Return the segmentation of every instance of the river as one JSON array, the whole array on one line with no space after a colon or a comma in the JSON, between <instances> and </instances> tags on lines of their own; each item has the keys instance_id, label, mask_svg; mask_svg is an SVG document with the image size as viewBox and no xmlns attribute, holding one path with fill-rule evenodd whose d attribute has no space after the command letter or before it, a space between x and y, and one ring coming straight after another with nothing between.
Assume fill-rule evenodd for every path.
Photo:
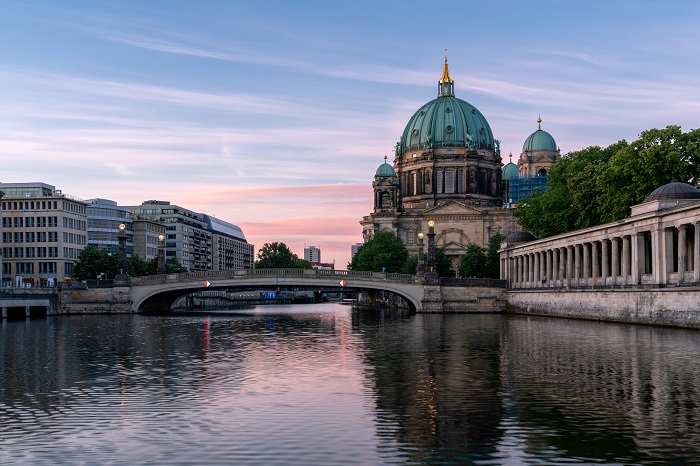
<instances>
[{"instance_id":1,"label":"river","mask_svg":"<svg viewBox=\"0 0 700 466\"><path fill-rule=\"evenodd\" d=\"M275 306L200 314L77 316L1 322L0 327L0 464L306 465L410 465L700 464L700 335L699 331L524 316L411 314L399 311L359 311L335 303Z\"/></svg>"}]
</instances>

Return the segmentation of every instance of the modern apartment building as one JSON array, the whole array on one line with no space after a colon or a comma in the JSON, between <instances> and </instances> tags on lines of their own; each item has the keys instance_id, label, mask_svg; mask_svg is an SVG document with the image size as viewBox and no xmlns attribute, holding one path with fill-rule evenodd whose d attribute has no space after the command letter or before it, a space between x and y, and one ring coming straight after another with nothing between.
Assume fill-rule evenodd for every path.
<instances>
[{"instance_id":1,"label":"modern apartment building","mask_svg":"<svg viewBox=\"0 0 700 466\"><path fill-rule=\"evenodd\" d=\"M171 205L169 201L147 200L139 206L129 206L133 221L146 220L165 225L165 238L166 258L176 257L179 262L191 272L198 271L212 271L212 233L208 230L208 226L204 219L204 215L176 205Z\"/></svg>"},{"instance_id":2,"label":"modern apartment building","mask_svg":"<svg viewBox=\"0 0 700 466\"><path fill-rule=\"evenodd\" d=\"M212 235L213 253L213 270L230 270L253 269L254 265L254 248L252 244L247 243L246 239L241 229L237 226L214 217L207 215L203 215L208 228Z\"/></svg>"},{"instance_id":3,"label":"modern apartment building","mask_svg":"<svg viewBox=\"0 0 700 466\"><path fill-rule=\"evenodd\" d=\"M166 228L165 224L143 219L139 219L132 222L133 232L133 254L137 255L142 259L148 261L157 257L158 251L159 237L166 234Z\"/></svg>"},{"instance_id":4,"label":"modern apartment building","mask_svg":"<svg viewBox=\"0 0 700 466\"><path fill-rule=\"evenodd\" d=\"M78 261L80 253L87 243L87 202L64 194L53 186L39 182L29 183L0 183L0 189L4 194L2 204L2 286L50 286L59 281L72 279L74 263Z\"/></svg>"}]
</instances>

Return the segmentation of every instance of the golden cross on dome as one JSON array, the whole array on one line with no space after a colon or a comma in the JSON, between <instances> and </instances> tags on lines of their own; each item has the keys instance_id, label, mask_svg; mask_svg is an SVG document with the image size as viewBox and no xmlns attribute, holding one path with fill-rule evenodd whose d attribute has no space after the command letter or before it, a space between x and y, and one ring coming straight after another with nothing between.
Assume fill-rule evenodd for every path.
<instances>
[{"instance_id":1,"label":"golden cross on dome","mask_svg":"<svg viewBox=\"0 0 700 466\"><path fill-rule=\"evenodd\" d=\"M538 114L538 120L537 118L538 125L538 129L541 129L541 124L542 120L540 114Z\"/></svg>"}]
</instances>

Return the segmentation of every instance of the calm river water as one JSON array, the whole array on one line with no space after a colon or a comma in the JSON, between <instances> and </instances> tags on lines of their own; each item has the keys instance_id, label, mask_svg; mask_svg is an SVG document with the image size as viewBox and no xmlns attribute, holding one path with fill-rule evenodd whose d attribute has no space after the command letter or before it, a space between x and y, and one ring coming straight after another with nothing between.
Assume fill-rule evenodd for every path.
<instances>
[{"instance_id":1,"label":"calm river water","mask_svg":"<svg viewBox=\"0 0 700 466\"><path fill-rule=\"evenodd\" d=\"M0 323L0 464L91 464L370 465L393 464L434 465L625 464L700 464L700 332L694 331L557 319L493 315L411 315L394 311L359 312L337 304L259 307L247 310L194 315L75 316Z\"/></svg>"}]
</instances>

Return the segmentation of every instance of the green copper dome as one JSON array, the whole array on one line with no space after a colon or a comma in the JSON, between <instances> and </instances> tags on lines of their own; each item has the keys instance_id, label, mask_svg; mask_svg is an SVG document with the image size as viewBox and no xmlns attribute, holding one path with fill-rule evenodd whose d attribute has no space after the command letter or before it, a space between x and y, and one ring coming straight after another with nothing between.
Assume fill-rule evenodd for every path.
<instances>
[{"instance_id":1,"label":"green copper dome","mask_svg":"<svg viewBox=\"0 0 700 466\"><path fill-rule=\"evenodd\" d=\"M467 102L454 96L454 82L449 74L447 62L445 62L443 74L438 83L439 88L438 97L422 106L411 118L405 128L399 144L400 154L412 150L419 150L448 147L467 147L477 149L494 150L494 139L490 126L485 118L477 109Z\"/></svg>"},{"instance_id":2,"label":"green copper dome","mask_svg":"<svg viewBox=\"0 0 700 466\"><path fill-rule=\"evenodd\" d=\"M509 163L505 165L502 169L502 179L505 180L510 180L519 176L519 172L517 167L514 163L510 162Z\"/></svg>"},{"instance_id":3,"label":"green copper dome","mask_svg":"<svg viewBox=\"0 0 700 466\"><path fill-rule=\"evenodd\" d=\"M375 176L378 177L396 177L396 174L392 166L388 164L385 159L385 162L381 165L380 165L376 171Z\"/></svg>"},{"instance_id":4,"label":"green copper dome","mask_svg":"<svg viewBox=\"0 0 700 466\"><path fill-rule=\"evenodd\" d=\"M522 152L545 151L557 151L557 145L553 137L547 132L541 129L541 118L538 118L538 130L531 134L525 141Z\"/></svg>"},{"instance_id":5,"label":"green copper dome","mask_svg":"<svg viewBox=\"0 0 700 466\"><path fill-rule=\"evenodd\" d=\"M477 149L483 149L494 150L494 138L490 127L486 119L477 109L467 102L450 95L443 95L424 105L412 116L404 130L400 143L400 149L402 153L409 150L449 147L469 147Z\"/></svg>"}]
</instances>

